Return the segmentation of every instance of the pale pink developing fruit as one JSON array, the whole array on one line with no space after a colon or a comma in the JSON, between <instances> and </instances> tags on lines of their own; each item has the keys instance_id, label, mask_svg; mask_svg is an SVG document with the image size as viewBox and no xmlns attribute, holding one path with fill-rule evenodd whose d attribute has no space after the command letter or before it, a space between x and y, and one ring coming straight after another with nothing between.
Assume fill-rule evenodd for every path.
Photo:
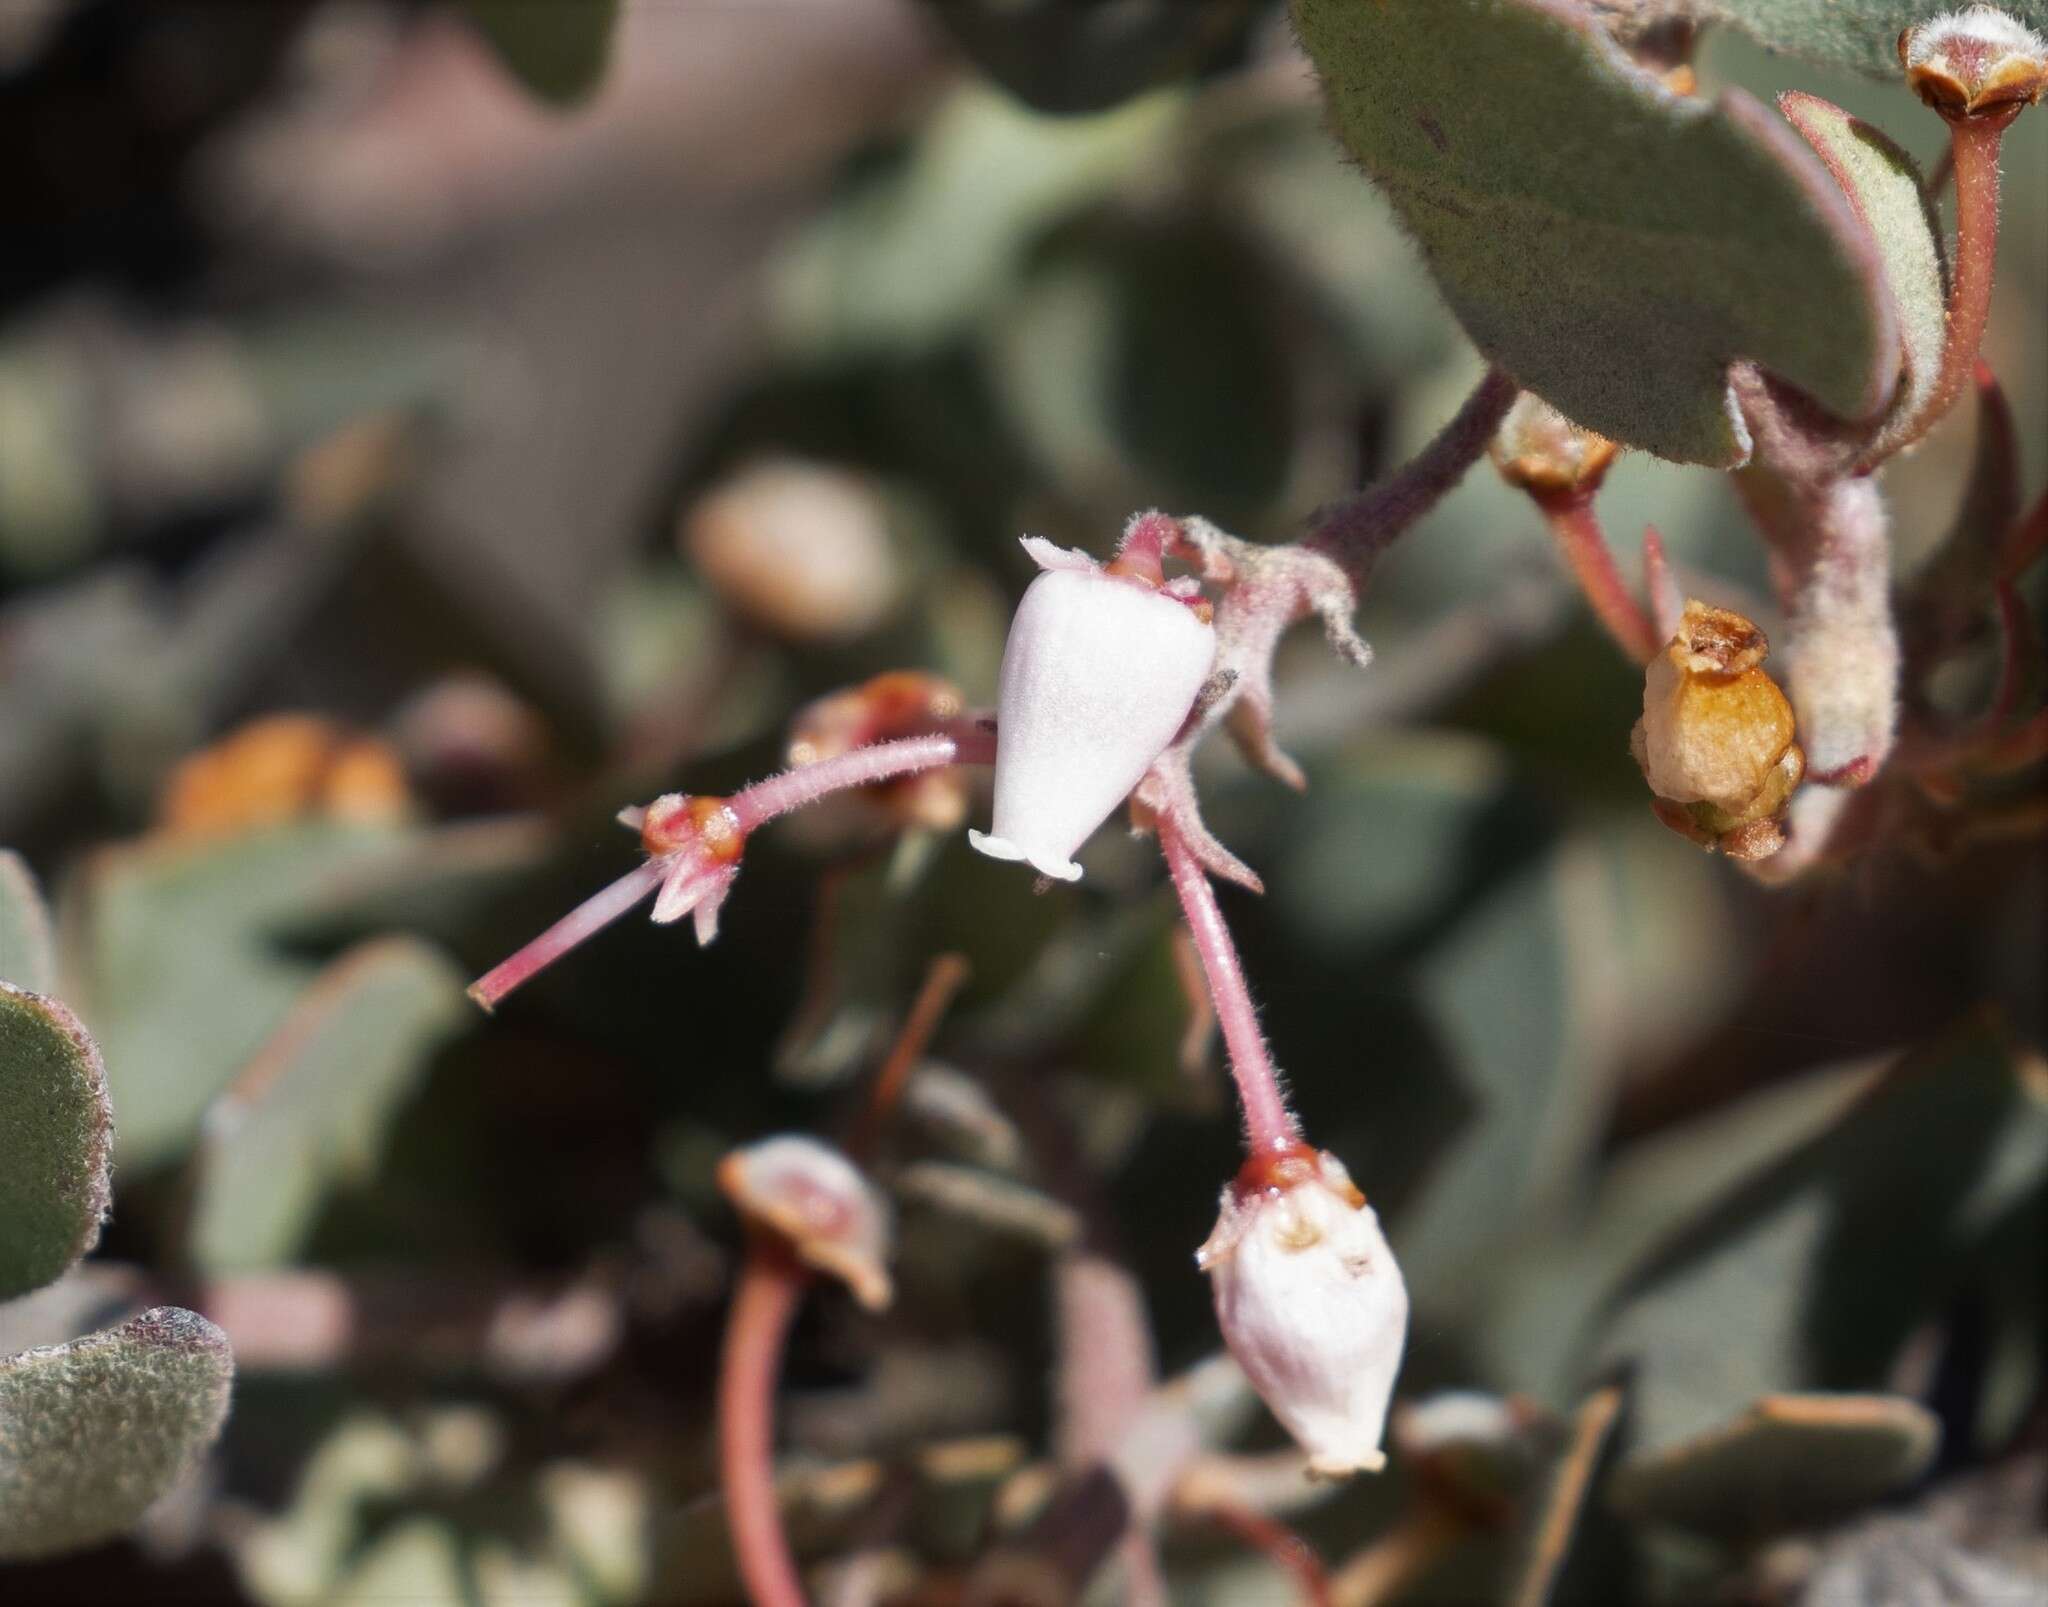
<instances>
[{"instance_id":1,"label":"pale pink developing fruit","mask_svg":"<svg viewBox=\"0 0 2048 1607\"><path fill-rule=\"evenodd\" d=\"M1197 1265L1210 1274L1219 1324L1227 1346L1269 1408L1310 1456L1310 1472L1333 1478L1384 1467L1381 1441L1407 1332L1408 1300L1405 1285L1373 1211L1334 1156L1299 1145L1277 1156L1256 1156L1225 1191L1217 1227L1197 1255Z\"/></svg>"},{"instance_id":2,"label":"pale pink developing fruit","mask_svg":"<svg viewBox=\"0 0 2048 1607\"><path fill-rule=\"evenodd\" d=\"M887 1200L847 1157L827 1144L802 1135L781 1135L733 1151L719 1164L718 1184L749 1224L784 1239L800 1261L846 1283L860 1303L873 1311L887 1307L894 1294L888 1268L893 1224Z\"/></svg>"},{"instance_id":3,"label":"pale pink developing fruit","mask_svg":"<svg viewBox=\"0 0 2048 1607\"><path fill-rule=\"evenodd\" d=\"M1103 568L1086 555L1027 537L1024 547L1045 571L1026 591L1011 625L1001 669L992 833L969 833L974 846L993 857L1026 862L1045 875L1070 882L1082 874L1072 855L1130 793L1177 734L1210 672L1216 644L1205 606L1192 582L1156 583L1143 575Z\"/></svg>"}]
</instances>

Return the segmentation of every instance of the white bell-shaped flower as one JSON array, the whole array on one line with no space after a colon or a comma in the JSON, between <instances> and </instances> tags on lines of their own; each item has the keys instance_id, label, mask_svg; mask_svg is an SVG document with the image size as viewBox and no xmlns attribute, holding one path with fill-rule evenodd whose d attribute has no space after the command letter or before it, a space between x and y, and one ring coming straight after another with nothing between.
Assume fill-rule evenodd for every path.
<instances>
[{"instance_id":1,"label":"white bell-shaped flower","mask_svg":"<svg viewBox=\"0 0 2048 1607\"><path fill-rule=\"evenodd\" d=\"M1229 1350L1277 1419L1309 1454L1311 1472L1333 1478L1384 1467L1382 1437L1407 1331L1408 1301L1405 1285L1373 1211L1334 1156L1302 1147L1280 1157L1260 1157L1225 1191L1218 1225L1196 1260L1210 1276L1219 1324Z\"/></svg>"},{"instance_id":2,"label":"white bell-shaped flower","mask_svg":"<svg viewBox=\"0 0 2048 1607\"><path fill-rule=\"evenodd\" d=\"M992 832L969 832L972 845L993 857L1026 862L1046 876L1071 881L1082 875L1071 856L1129 794L1178 733L1211 670L1216 638L1197 590L1188 582L1160 585L1138 575L1108 571L1086 555L1026 537L1024 547L1045 571L1025 591L1009 631L1000 676Z\"/></svg>"}]
</instances>

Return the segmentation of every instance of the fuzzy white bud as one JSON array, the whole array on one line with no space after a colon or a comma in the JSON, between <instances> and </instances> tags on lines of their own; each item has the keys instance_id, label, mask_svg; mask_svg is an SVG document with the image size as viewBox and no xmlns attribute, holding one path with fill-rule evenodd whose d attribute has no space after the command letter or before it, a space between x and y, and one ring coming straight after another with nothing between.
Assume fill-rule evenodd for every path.
<instances>
[{"instance_id":1,"label":"fuzzy white bud","mask_svg":"<svg viewBox=\"0 0 2048 1607\"><path fill-rule=\"evenodd\" d=\"M1025 861L1046 876L1071 881L1082 875L1071 856L1130 793L1178 733L1212 668L1216 636L1190 583L1160 584L1104 569L1087 556L1027 537L1024 547L1045 571L1027 590L1012 622L1001 667L992 832L970 832L972 845L995 858Z\"/></svg>"},{"instance_id":2,"label":"fuzzy white bud","mask_svg":"<svg viewBox=\"0 0 2048 1607\"><path fill-rule=\"evenodd\" d=\"M1310 1455L1310 1472L1331 1478L1383 1468L1382 1437L1406 1338L1408 1303L1406 1287L1374 1213L1335 1156L1303 1147L1279 1157L1256 1159L1225 1191L1216 1229L1197 1255L1197 1264L1210 1275L1219 1324L1227 1347L1276 1418Z\"/></svg>"}]
</instances>

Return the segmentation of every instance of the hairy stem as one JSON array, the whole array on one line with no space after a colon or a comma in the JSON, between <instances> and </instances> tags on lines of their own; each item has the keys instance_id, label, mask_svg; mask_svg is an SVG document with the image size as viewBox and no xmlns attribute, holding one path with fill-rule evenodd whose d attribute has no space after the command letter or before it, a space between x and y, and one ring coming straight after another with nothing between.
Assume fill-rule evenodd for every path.
<instances>
[{"instance_id":1,"label":"hairy stem","mask_svg":"<svg viewBox=\"0 0 2048 1607\"><path fill-rule=\"evenodd\" d=\"M721 1481L734 1553L743 1584L754 1607L804 1607L804 1596L796 1564L783 1528L775 1484L773 1449L774 1398L784 1345L809 1278L783 1246L763 1234L752 1236L730 1309L718 1380L718 1427Z\"/></svg>"},{"instance_id":2,"label":"hairy stem","mask_svg":"<svg viewBox=\"0 0 2048 1607\"><path fill-rule=\"evenodd\" d=\"M1157 832L1216 1010L1238 1091L1249 1150L1256 1154L1287 1148L1301 1143L1299 1126L1287 1105L1247 987L1240 961L1207 875L1171 815L1159 817Z\"/></svg>"},{"instance_id":3,"label":"hairy stem","mask_svg":"<svg viewBox=\"0 0 2048 1607\"><path fill-rule=\"evenodd\" d=\"M492 1011L503 998L557 959L626 914L654 893L668 870L661 859L649 859L605 887L472 984L467 993L483 1010Z\"/></svg>"},{"instance_id":4,"label":"hairy stem","mask_svg":"<svg viewBox=\"0 0 2048 1607\"><path fill-rule=\"evenodd\" d=\"M1358 583L1383 549L1436 505L1485 451L1518 391L1513 379L1492 368L1438 436L1403 468L1376 484L1322 511L1304 544L1337 561Z\"/></svg>"},{"instance_id":5,"label":"hairy stem","mask_svg":"<svg viewBox=\"0 0 2048 1607\"><path fill-rule=\"evenodd\" d=\"M2000 193L1999 160L2004 125L1995 121L1960 120L1951 125L1951 150L1957 209L1953 275L1947 312L1947 326L1936 384L1894 452L1920 439L1954 406L1971 382L1991 303L1999 228Z\"/></svg>"},{"instance_id":6,"label":"hairy stem","mask_svg":"<svg viewBox=\"0 0 2048 1607\"><path fill-rule=\"evenodd\" d=\"M1554 538L1588 604L1607 633L1636 664L1646 664L1656 654L1662 640L1647 613L1621 577L1595 511L1593 495L1585 491L1533 492L1533 499L1545 517Z\"/></svg>"},{"instance_id":7,"label":"hairy stem","mask_svg":"<svg viewBox=\"0 0 2048 1607\"><path fill-rule=\"evenodd\" d=\"M792 769L750 785L729 798L728 805L743 834L836 792L956 763L989 761L995 752L993 734L962 721L963 729L872 744Z\"/></svg>"}]
</instances>

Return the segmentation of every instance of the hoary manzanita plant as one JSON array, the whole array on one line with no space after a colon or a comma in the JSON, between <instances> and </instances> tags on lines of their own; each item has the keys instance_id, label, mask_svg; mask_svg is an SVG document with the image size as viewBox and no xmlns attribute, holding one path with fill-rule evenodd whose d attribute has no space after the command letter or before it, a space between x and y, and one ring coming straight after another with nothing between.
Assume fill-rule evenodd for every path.
<instances>
[{"instance_id":1,"label":"hoary manzanita plant","mask_svg":"<svg viewBox=\"0 0 2048 1607\"><path fill-rule=\"evenodd\" d=\"M1967 822L1979 784L2048 756L2048 714L2028 703L2037 652L2015 586L2048 542L2048 502L2021 514L2008 451L1985 451L1956 530L1917 579L1895 586L1883 472L1974 394L1987 439L2005 428L1996 380L1979 358L1996 261L2000 136L2048 84L2048 48L2021 18L1981 4L1936 17L1877 2L1843 10L1829 38L1854 65L1873 68L1872 29L1895 28L1897 71L1948 129L1949 159L1927 176L1887 137L1817 97L1787 94L1776 113L1734 92L1702 99L1689 58L1699 24L1727 19L1798 46L1818 27L1796 6L1561 0L1294 0L1293 21L1324 85L1331 128L1402 219L1489 372L1422 454L1375 486L1323 511L1292 545L1243 541L1196 515L1139 512L1104 559L1025 538L1039 573L1016 607L993 713L972 711L935 678L902 671L817 704L799 720L787 771L723 797L670 794L624 813L647 858L474 985L485 1008L646 899L662 924L689 915L709 943L755 832L794 810L852 794L873 826L961 824L960 766L993 765L993 817L973 846L1036 872L1040 893L1082 877L1084 845L1119 808L1158 844L1224 1038L1238 1095L1246 1154L1195 1265L1210 1278L1222 1340L1319 1475L1376 1471L1407 1331L1407 1290L1361 1184L1302 1131L1273 1062L1212 882L1261 882L1202 822L1190 759L1223 726L1256 768L1294 788L1304 778L1274 741L1274 650L1289 627L1313 614L1343 658L1370 662L1352 621L1376 558L1485 455L1534 505L1595 617L1644 675L1641 720L1611 735L1637 757L1658 819L1767 884L1795 882L1922 831L1932 808ZM825 1272L874 1309L890 1301L888 1212L871 1182L872 1122L841 1151L809 1138L772 1137L729 1158L722 1179L750 1225L754 1249L734 1312L722 1396L726 1480L738 1555L757 1600L802 1599L772 1495L767 1422L779 1347L805 1279ZM1644 596L1623 579L1595 512L1607 466L1630 449L1730 474L1764 546L1775 591L1772 626L1688 595L1653 530L1643 539ZM2001 644L1981 712L1945 714L1929 678L1982 645L1995 623ZM1954 235L1935 219L1952 186Z\"/></svg>"}]
</instances>

